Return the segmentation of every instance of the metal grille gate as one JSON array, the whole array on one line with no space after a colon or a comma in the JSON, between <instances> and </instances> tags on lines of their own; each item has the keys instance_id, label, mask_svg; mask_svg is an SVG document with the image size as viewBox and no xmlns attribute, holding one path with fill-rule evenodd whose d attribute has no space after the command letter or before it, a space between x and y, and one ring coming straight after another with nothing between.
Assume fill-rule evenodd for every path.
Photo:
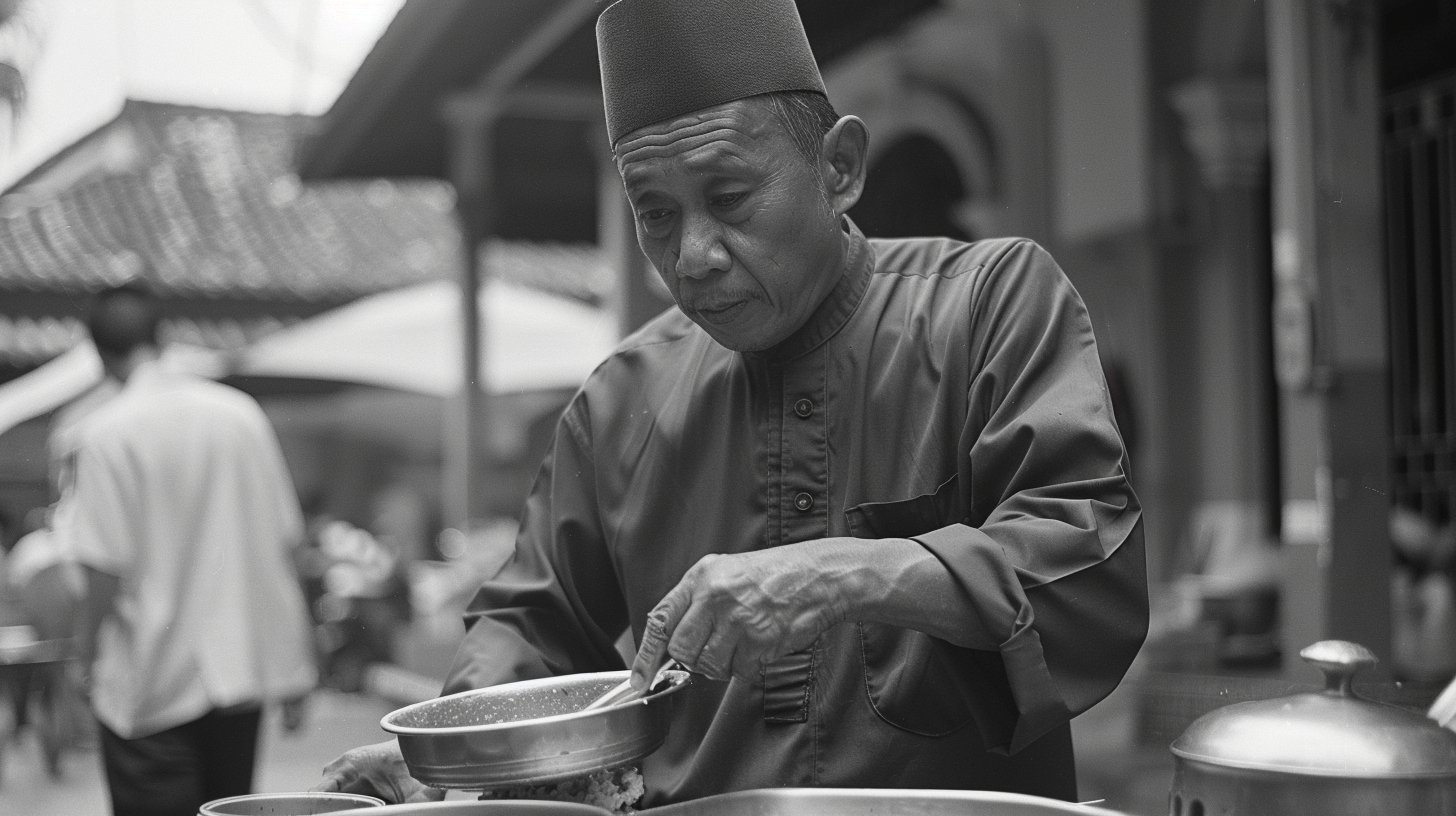
<instances>
[{"instance_id":1,"label":"metal grille gate","mask_svg":"<svg viewBox=\"0 0 1456 816\"><path fill-rule=\"evenodd\" d=\"M1453 283L1453 269L1456 265L1456 74L1387 97L1383 119L1387 221L1387 272L1389 303L1393 503L1417 512L1439 526L1451 523L1456 503L1456 287Z\"/></svg>"}]
</instances>

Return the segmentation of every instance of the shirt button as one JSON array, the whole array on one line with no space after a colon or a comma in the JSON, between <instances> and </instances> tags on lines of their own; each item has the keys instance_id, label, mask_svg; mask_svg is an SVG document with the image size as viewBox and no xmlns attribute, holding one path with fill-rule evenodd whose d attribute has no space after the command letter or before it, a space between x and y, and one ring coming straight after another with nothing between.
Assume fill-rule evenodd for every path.
<instances>
[{"instance_id":1,"label":"shirt button","mask_svg":"<svg viewBox=\"0 0 1456 816\"><path fill-rule=\"evenodd\" d=\"M804 398L796 401L793 409L796 415L802 418L808 418L813 413L813 404L811 400Z\"/></svg>"},{"instance_id":2,"label":"shirt button","mask_svg":"<svg viewBox=\"0 0 1456 816\"><path fill-rule=\"evenodd\" d=\"M801 492L796 495L794 499L794 505L797 510L801 512L806 512L813 508L814 503L814 499L809 493Z\"/></svg>"}]
</instances>

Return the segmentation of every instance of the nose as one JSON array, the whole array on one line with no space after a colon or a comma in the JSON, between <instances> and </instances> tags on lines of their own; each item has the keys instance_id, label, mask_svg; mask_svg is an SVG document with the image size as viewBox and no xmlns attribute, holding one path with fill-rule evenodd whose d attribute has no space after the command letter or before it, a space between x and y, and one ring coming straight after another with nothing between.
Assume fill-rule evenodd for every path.
<instances>
[{"instance_id":1,"label":"nose","mask_svg":"<svg viewBox=\"0 0 1456 816\"><path fill-rule=\"evenodd\" d=\"M702 279L716 272L726 272L733 262L722 240L721 225L714 219L702 213L683 218L675 273L680 277Z\"/></svg>"}]
</instances>

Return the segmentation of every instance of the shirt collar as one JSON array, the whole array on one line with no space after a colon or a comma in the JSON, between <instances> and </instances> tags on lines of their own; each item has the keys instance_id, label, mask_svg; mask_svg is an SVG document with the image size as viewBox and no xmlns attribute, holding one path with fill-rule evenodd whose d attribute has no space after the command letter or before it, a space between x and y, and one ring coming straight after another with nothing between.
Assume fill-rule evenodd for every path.
<instances>
[{"instance_id":1,"label":"shirt collar","mask_svg":"<svg viewBox=\"0 0 1456 816\"><path fill-rule=\"evenodd\" d=\"M145 390L169 378L169 372L165 369L160 360L148 360L138 365L128 377L124 387L127 390Z\"/></svg>"},{"instance_id":2,"label":"shirt collar","mask_svg":"<svg viewBox=\"0 0 1456 816\"><path fill-rule=\"evenodd\" d=\"M848 217L844 215L841 227L848 236L849 245L846 253L842 275L835 286L802 326L779 344L760 352L744 352L747 358L772 362L786 362L813 350L824 343L841 329L857 309L867 288L875 263L874 252L861 232Z\"/></svg>"}]
</instances>

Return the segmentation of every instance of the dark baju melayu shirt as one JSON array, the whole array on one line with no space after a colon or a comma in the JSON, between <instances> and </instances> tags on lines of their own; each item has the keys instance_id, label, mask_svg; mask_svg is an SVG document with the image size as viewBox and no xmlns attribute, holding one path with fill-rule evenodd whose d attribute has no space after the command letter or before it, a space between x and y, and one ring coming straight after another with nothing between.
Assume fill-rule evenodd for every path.
<instances>
[{"instance_id":1,"label":"dark baju melayu shirt","mask_svg":"<svg viewBox=\"0 0 1456 816\"><path fill-rule=\"evenodd\" d=\"M647 807L739 789L781 786L891 787L1011 790L1065 798L1076 796L1068 721L1106 695L1119 681L1144 638L1148 617L1142 527L1084 305L1051 257L1029 241L866 240L846 221L851 243L844 277L806 325L769 353L727 351L674 308L625 340L571 401L527 504L514 561L480 590L467 616L468 629L447 692L540 676L623 668L612 642L629 625L639 641L648 612L704 554L745 552L831 536L914 539L937 557L960 585L967 642L1000 643L999 651L963 648L918 632L870 623L844 623L824 633L810 649L773 662L759 683L695 681L678 699L668 743L643 762Z\"/></svg>"}]
</instances>

